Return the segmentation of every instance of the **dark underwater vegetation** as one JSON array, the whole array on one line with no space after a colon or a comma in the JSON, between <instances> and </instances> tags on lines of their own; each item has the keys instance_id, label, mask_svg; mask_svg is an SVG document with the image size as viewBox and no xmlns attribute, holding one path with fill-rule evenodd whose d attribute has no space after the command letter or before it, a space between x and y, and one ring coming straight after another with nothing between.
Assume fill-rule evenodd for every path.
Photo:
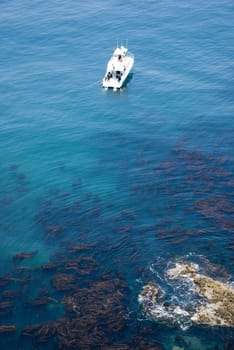
<instances>
[{"instance_id":1,"label":"dark underwater vegetation","mask_svg":"<svg viewBox=\"0 0 234 350\"><path fill-rule=\"evenodd\" d=\"M226 158L207 153L197 149L190 148L188 142L182 141L173 146L167 157L161 161L154 161L153 146L149 144L139 153L127 160L120 157L117 165L121 170L118 180L119 194L124 190L124 201L105 202L95 194L83 192L83 180L77 177L73 178L66 192L52 186L46 197L37 199L33 213L34 234L49 253L47 261L40 250L20 251L5 260L1 270L0 285L1 291L0 312L1 322L1 345L9 349L163 349L181 343L185 349L193 349L196 338L207 343L208 338L210 346L202 345L204 349L232 349L233 339L232 330L224 327L192 326L181 334L179 324L172 327L148 320L144 316L138 302L138 295L143 284L155 278L153 274L160 274L174 256L184 256L190 252L192 260L203 266L203 270L211 276L230 283L233 275L233 163ZM30 180L27 175L22 173L19 165L9 165L5 171L11 184L11 192L6 191L1 197L1 217L14 216L14 207L18 197L30 195ZM8 235L12 234L11 229L2 224L0 230ZM108 163L107 159L100 159L99 167L104 167ZM65 165L57 171L65 172ZM23 208L22 215L27 212L27 208ZM118 141L112 135L112 142Z\"/></svg>"}]
</instances>

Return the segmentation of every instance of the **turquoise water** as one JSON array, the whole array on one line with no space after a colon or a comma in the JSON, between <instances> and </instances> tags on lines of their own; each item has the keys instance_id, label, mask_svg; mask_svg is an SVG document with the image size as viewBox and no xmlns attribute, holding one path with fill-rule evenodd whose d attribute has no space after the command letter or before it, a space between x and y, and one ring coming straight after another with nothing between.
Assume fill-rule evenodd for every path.
<instances>
[{"instance_id":1,"label":"turquoise water","mask_svg":"<svg viewBox=\"0 0 234 350\"><path fill-rule=\"evenodd\" d=\"M193 326L186 330L148 320L138 304L138 294L144 284L155 279L155 274L161 273L167 262L192 254L196 262L205 261L220 267L220 275L214 276L233 283L233 130L233 64L234 50L232 1L139 1L66 1L1 1L0 22L0 152L0 200L1 276L9 276L9 284L0 283L1 302L8 300L3 293L17 289L21 293L8 308L0 310L0 324L16 324L16 332L0 334L1 349L31 349L32 344L37 349L107 349L125 343L132 349L150 349L149 342L161 349L171 350L181 336L189 350L232 349L233 329ZM56 334L40 344L38 340L25 340L21 333L24 328L34 324L44 324L51 320L74 319L74 315L66 310L62 301L67 294L73 295L75 290L57 291L52 282L57 273L68 273L76 278L78 288L102 279L107 273L114 278L121 276L127 286L123 328L107 335L104 327L98 339L89 344L61 345ZM131 80L121 92L103 91L100 82L105 72L107 60L116 44L116 39L128 40L129 49L135 56L135 64ZM87 256L96 260L97 267L85 274L63 268L69 261ZM30 303L43 293L58 301L35 309ZM18 260L13 257L20 252L37 252L29 259ZM40 266L51 262L57 264L57 270L44 273ZM74 252L69 248L74 244L93 244L93 249L87 248ZM82 339L91 331L84 328ZM24 277L30 278L29 282L21 282Z\"/></svg>"}]
</instances>

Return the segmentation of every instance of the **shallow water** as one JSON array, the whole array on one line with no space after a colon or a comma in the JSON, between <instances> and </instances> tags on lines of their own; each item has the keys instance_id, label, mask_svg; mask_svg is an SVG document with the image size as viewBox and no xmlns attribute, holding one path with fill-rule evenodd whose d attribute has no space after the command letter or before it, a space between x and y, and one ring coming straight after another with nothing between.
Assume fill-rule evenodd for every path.
<instances>
[{"instance_id":1,"label":"shallow water","mask_svg":"<svg viewBox=\"0 0 234 350\"><path fill-rule=\"evenodd\" d=\"M96 281L109 281L118 277L129 286L124 291L124 318L118 321L124 326L118 330L106 330L110 315L106 315L105 326L97 337L97 344L90 344L91 349L125 343L131 348L147 348L146 340L170 350L182 336L189 349L231 349L232 329L193 326L186 330L147 320L138 303L138 295L143 285L161 274L163 266L177 258L193 255L198 264L201 258L219 267L218 279L233 283L233 106L233 9L231 1L205 3L201 1L124 1L55 2L2 1L0 19L0 80L0 131L1 163L0 182L1 194L0 198L1 276L7 276L7 281L0 283L1 302L7 301L4 292L15 290L20 292L11 306L1 310L1 324L16 324L16 332L0 334L0 346L8 349L31 348L31 338L20 337L22 329L33 324L44 324L50 320L73 319L75 314L67 310L62 302L64 296L75 294L74 289L59 292L52 282L56 274L67 273L75 278L77 289L86 286L97 292ZM100 82L116 39L128 40L129 49L135 56L135 64L131 80L121 92L103 91ZM37 349L74 348L70 345L62 347L56 334L38 345L38 336L34 345ZM56 299L43 306L31 305L41 295ZM35 252L31 258L15 259L15 255L22 252ZM41 266L51 262L56 264L57 270L43 271ZM84 244L83 249L71 250L73 244ZM86 337L89 330L84 327L82 339ZM67 267L75 258L77 266ZM84 258L95 259L95 264ZM79 348L86 349L84 344L79 344ZM84 308L83 313L92 312Z\"/></svg>"}]
</instances>

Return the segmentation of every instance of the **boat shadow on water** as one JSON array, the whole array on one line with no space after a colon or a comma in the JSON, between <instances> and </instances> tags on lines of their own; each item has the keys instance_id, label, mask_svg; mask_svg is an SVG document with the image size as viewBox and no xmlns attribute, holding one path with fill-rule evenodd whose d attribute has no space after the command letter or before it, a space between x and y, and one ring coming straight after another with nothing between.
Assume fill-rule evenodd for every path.
<instances>
[{"instance_id":1,"label":"boat shadow on water","mask_svg":"<svg viewBox=\"0 0 234 350\"><path fill-rule=\"evenodd\" d=\"M129 84L132 79L134 75L134 73L129 73L129 74L124 83L122 87L122 88L126 88L128 84Z\"/></svg>"}]
</instances>

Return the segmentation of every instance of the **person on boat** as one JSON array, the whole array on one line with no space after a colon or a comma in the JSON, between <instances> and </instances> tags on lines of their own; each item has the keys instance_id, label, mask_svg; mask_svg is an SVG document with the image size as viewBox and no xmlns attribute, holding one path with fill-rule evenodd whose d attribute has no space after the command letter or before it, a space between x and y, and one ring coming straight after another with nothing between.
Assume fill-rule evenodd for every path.
<instances>
[{"instance_id":1,"label":"person on boat","mask_svg":"<svg viewBox=\"0 0 234 350\"><path fill-rule=\"evenodd\" d=\"M118 81L119 82L120 82L122 75L122 74L120 71L116 71L116 78Z\"/></svg>"},{"instance_id":2,"label":"person on boat","mask_svg":"<svg viewBox=\"0 0 234 350\"><path fill-rule=\"evenodd\" d=\"M111 71L110 73L109 71L106 77L106 80L110 80L112 77Z\"/></svg>"},{"instance_id":3,"label":"person on boat","mask_svg":"<svg viewBox=\"0 0 234 350\"><path fill-rule=\"evenodd\" d=\"M121 62L121 64L123 60L121 55L119 55L118 58L119 62Z\"/></svg>"}]
</instances>

